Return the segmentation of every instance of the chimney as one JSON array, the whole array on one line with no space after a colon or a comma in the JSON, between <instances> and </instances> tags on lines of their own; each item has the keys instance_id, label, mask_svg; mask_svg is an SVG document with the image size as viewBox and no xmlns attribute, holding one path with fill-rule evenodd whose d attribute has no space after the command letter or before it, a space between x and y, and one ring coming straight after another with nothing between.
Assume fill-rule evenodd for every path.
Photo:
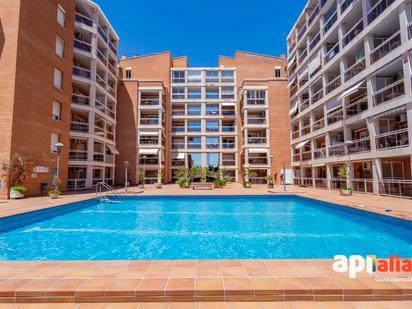
<instances>
[{"instance_id":1,"label":"chimney","mask_svg":"<svg viewBox=\"0 0 412 309\"><path fill-rule=\"evenodd\" d=\"M126 60L127 59L127 55L124 53L122 54L120 59L122 60Z\"/></svg>"}]
</instances>

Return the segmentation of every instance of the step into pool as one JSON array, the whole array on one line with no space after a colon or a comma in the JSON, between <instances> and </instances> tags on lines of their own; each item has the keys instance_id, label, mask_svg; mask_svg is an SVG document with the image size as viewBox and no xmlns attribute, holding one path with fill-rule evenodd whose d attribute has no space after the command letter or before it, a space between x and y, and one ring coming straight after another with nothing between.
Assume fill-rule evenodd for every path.
<instances>
[{"instance_id":1,"label":"step into pool","mask_svg":"<svg viewBox=\"0 0 412 309\"><path fill-rule=\"evenodd\" d=\"M350 255L354 254L365 255L371 254L381 257L396 255L412 258L412 222L369 213L336 205L291 195L291 196L152 196L126 197L118 203L103 202L92 200L0 219L0 260L123 260L206 259L281 259L332 258L336 254Z\"/></svg>"}]
</instances>

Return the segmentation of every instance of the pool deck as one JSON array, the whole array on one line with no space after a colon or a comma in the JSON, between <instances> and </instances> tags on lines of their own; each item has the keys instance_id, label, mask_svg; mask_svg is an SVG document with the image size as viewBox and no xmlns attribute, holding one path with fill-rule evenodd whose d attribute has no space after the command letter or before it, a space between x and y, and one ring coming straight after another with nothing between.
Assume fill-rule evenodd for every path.
<instances>
[{"instance_id":1,"label":"pool deck","mask_svg":"<svg viewBox=\"0 0 412 309\"><path fill-rule=\"evenodd\" d=\"M0 307L5 308L3 303L117 303L127 303L137 309L137 303L144 302L139 308L143 308L150 303L164 303L161 308L172 307L167 303L180 302L202 302L191 305L207 309L208 303L213 302L212 308L220 308L218 302L245 302L229 308L248 308L248 302L253 302L249 308L276 308L274 302L267 306L260 302L298 301L303 302L312 301L333 302L337 305L342 301L365 301L373 307L374 301L412 301L412 274L384 274L388 278L392 276L409 280L387 282L377 281L375 275L361 273L356 280L349 279L346 274L337 273L332 270L332 260L209 260L205 261L116 261L16 262L0 261ZM288 193L304 196L382 214L388 209L392 209L391 216L412 220L412 202L407 200L369 195L355 194L350 197L343 197L337 192L308 188L288 187ZM180 189L173 185L169 185L160 190L150 187L141 192L136 188L129 189L129 194L144 195L247 195L282 194L283 188L279 186L269 193L266 186L256 186L251 189L245 189L237 184L231 184L228 188L209 191L194 191L190 189ZM66 195L57 200L51 200L45 197L38 197L15 201L0 201L0 217L4 217L84 200L94 198L94 193Z\"/></svg>"}]
</instances>

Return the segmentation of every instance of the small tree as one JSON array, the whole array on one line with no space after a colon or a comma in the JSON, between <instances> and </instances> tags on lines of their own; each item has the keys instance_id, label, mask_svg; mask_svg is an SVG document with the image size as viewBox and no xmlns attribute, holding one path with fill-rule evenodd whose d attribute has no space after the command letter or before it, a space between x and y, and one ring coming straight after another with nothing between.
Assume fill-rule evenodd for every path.
<instances>
[{"instance_id":1,"label":"small tree","mask_svg":"<svg viewBox=\"0 0 412 309\"><path fill-rule=\"evenodd\" d=\"M7 162L2 162L1 167L1 178L6 181L8 186L7 190L9 196L10 189L15 188L19 192L24 194L27 190L25 186L23 185L23 181L24 175L29 173L32 169L34 165L34 161L30 159L30 157L23 155L19 153L15 153L11 159Z\"/></svg>"},{"instance_id":2,"label":"small tree","mask_svg":"<svg viewBox=\"0 0 412 309\"><path fill-rule=\"evenodd\" d=\"M338 169L338 173L337 171L338 177L343 178L347 181L345 182L348 183L349 181L349 175L348 168L349 168L348 164L344 163L346 164L342 164ZM352 190L352 187L351 187L346 184L342 190Z\"/></svg>"},{"instance_id":3,"label":"small tree","mask_svg":"<svg viewBox=\"0 0 412 309\"><path fill-rule=\"evenodd\" d=\"M138 171L136 176L137 176L138 183L142 185L142 187L144 186L145 172L146 171L140 170Z\"/></svg>"}]
</instances>

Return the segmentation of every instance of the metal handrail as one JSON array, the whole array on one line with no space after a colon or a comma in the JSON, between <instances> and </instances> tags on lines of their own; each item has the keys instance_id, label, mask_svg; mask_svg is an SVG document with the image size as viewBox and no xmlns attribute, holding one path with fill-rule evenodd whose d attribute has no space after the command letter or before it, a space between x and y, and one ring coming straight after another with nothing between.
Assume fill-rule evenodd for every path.
<instances>
[{"instance_id":1,"label":"metal handrail","mask_svg":"<svg viewBox=\"0 0 412 309\"><path fill-rule=\"evenodd\" d=\"M102 182L98 182L96 185L96 196L101 199L108 199L109 194L105 193L103 192L103 188L104 189L110 192L110 196L111 195L118 197L121 200L123 200L123 196L116 190L105 182L103 180Z\"/></svg>"}]
</instances>

